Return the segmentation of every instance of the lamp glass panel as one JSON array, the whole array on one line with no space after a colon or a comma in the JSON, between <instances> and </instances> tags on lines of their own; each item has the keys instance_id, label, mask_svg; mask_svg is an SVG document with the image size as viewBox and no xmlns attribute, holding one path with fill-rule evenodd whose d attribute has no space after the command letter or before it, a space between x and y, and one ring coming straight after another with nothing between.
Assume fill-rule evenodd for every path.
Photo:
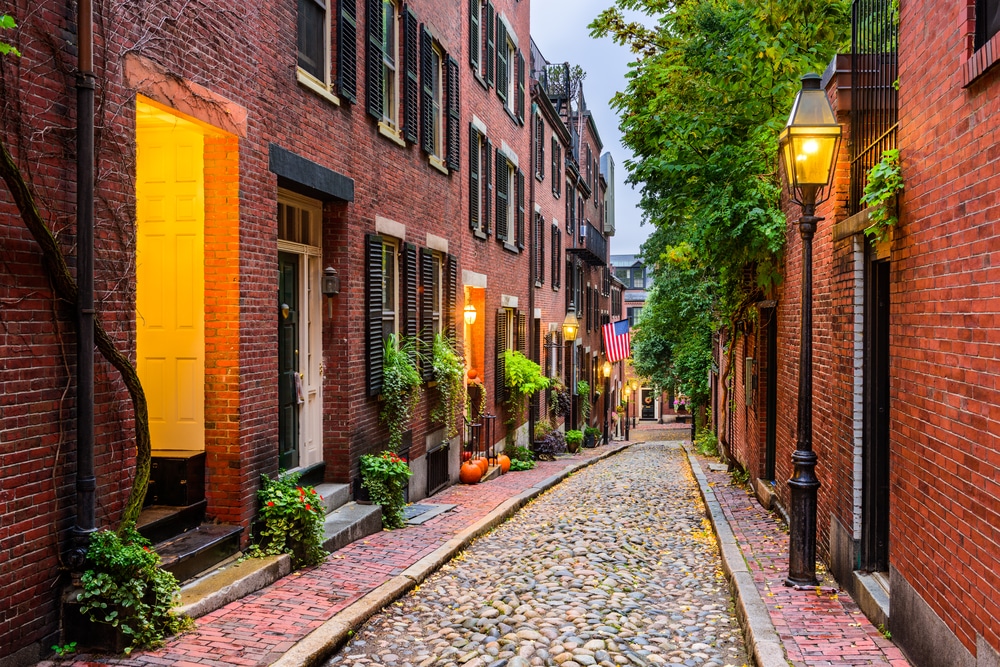
<instances>
[{"instance_id":1,"label":"lamp glass panel","mask_svg":"<svg viewBox=\"0 0 1000 667\"><path fill-rule=\"evenodd\" d=\"M793 163L795 168L794 181L799 188L805 185L825 186L829 182L830 174L835 158L834 153L837 143L837 135L797 135L793 134L790 138L789 144L791 153L794 157Z\"/></svg>"}]
</instances>

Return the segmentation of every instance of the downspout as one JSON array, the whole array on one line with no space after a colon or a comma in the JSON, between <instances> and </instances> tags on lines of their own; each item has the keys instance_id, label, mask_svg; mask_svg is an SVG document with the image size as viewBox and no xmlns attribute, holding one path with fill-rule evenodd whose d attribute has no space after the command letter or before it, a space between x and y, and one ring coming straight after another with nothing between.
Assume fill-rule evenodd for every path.
<instances>
[{"instance_id":1,"label":"downspout","mask_svg":"<svg viewBox=\"0 0 1000 667\"><path fill-rule=\"evenodd\" d=\"M73 570L82 569L91 534L96 531L95 505L96 483L94 457L94 244L93 232L94 212L94 101L95 79L93 69L92 0L79 0L77 22L78 35L77 112L77 267L78 298L77 307L77 463L76 481L77 501L76 523L72 529L68 562Z\"/></svg>"},{"instance_id":2,"label":"downspout","mask_svg":"<svg viewBox=\"0 0 1000 667\"><path fill-rule=\"evenodd\" d=\"M528 348L529 356L535 363L540 363L540 358L535 358L535 345L538 333L534 331L536 264L535 254L538 250L538 239L533 238L535 227L535 177L538 167L535 163L537 152L535 148L535 119L536 106L533 102L529 107L530 112L529 126L530 148L529 172L528 177L530 183L529 190L529 206L530 210L529 221L531 233L531 240L529 256L529 276L527 334L529 343ZM535 417L534 412L529 406L528 415L528 428L527 440L530 446L534 439ZM530 90L534 91L533 83Z\"/></svg>"}]
</instances>

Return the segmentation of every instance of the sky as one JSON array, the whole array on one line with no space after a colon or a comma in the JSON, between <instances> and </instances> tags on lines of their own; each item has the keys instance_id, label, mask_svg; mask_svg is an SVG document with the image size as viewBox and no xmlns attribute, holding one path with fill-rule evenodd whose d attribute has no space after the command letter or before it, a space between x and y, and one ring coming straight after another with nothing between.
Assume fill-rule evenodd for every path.
<instances>
[{"instance_id":1,"label":"sky","mask_svg":"<svg viewBox=\"0 0 1000 667\"><path fill-rule=\"evenodd\" d=\"M632 254L638 252L642 243L653 229L648 225L640 226L639 193L624 182L628 174L624 164L625 160L631 157L631 152L622 145L617 113L610 108L610 100L615 93L624 90L628 65L633 56L627 48L614 44L608 37L597 40L589 36L588 24L602 11L613 4L613 0L531 0L531 27L532 37L546 59L552 63L568 62L582 67L588 73L583 85L587 105L594 117L605 151L610 151L615 163L616 232L611 241L611 254Z\"/></svg>"}]
</instances>

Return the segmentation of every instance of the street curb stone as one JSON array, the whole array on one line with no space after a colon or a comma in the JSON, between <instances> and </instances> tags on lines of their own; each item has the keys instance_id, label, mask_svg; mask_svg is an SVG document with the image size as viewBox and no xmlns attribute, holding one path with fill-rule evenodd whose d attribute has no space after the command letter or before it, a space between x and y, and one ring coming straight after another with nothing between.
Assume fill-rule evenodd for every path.
<instances>
[{"instance_id":1,"label":"street curb stone","mask_svg":"<svg viewBox=\"0 0 1000 667\"><path fill-rule=\"evenodd\" d=\"M400 598L449 561L478 537L490 531L508 519L529 502L579 470L619 453L630 446L631 442L611 446L599 455L572 465L499 504L489 514L458 533L433 552L422 558L391 579L366 594L339 612L307 635L273 663L272 667L311 667L325 660L374 614Z\"/></svg>"},{"instance_id":2,"label":"street curb stone","mask_svg":"<svg viewBox=\"0 0 1000 667\"><path fill-rule=\"evenodd\" d=\"M743 628L748 651L758 667L787 667L789 663L768 611L761 597L731 528L699 463L688 446L684 445L684 450L698 485L718 541L724 571L736 600L737 613Z\"/></svg>"}]
</instances>

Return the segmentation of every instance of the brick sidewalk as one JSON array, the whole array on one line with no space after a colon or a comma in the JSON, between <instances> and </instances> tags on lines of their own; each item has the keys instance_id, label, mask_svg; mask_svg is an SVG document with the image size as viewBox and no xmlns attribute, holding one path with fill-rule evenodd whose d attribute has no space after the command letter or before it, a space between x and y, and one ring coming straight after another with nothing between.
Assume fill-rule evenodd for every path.
<instances>
[{"instance_id":1,"label":"brick sidewalk","mask_svg":"<svg viewBox=\"0 0 1000 667\"><path fill-rule=\"evenodd\" d=\"M503 503L554 475L608 451L609 447L599 447L551 462L540 462L530 471L512 472L488 482L472 486L458 485L449 488L422 502L438 504L456 504L456 508L420 525L374 534L333 553L319 566L295 572L264 589L197 619L195 629L169 641L160 650L137 653L128 658L88 655L73 655L73 661L44 662L39 665L71 664L82 667L91 665L178 666L264 666L274 662L299 641L337 613L440 547Z\"/></svg>"},{"instance_id":2,"label":"brick sidewalk","mask_svg":"<svg viewBox=\"0 0 1000 667\"><path fill-rule=\"evenodd\" d=\"M728 472L710 472L708 465L718 460L697 456L698 460L734 534L758 591L767 609L790 664L795 666L836 667L855 667L859 665L884 665L894 667L908 667L909 663L894 644L883 637L845 592L799 591L783 586L788 567L788 536L781 522L768 512L745 489L734 485ZM821 590L827 591L837 585L832 575L824 573Z\"/></svg>"}]
</instances>

